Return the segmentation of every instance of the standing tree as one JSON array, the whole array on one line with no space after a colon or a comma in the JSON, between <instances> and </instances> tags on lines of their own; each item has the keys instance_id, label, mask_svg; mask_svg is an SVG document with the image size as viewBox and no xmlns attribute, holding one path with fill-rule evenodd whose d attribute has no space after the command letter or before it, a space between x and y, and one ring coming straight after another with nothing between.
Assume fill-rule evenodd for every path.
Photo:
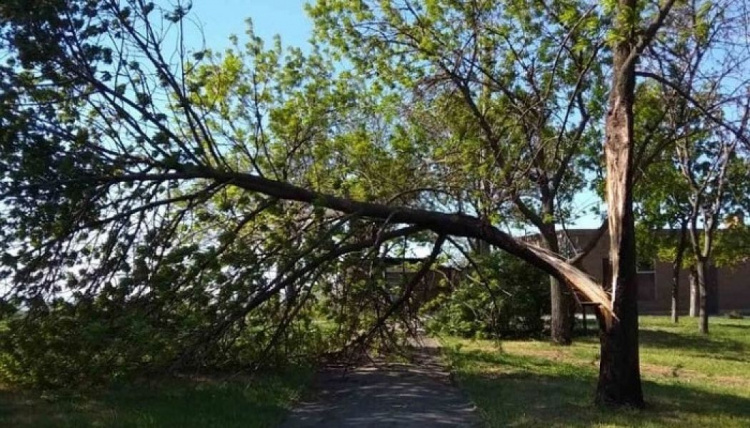
<instances>
[{"instance_id":1,"label":"standing tree","mask_svg":"<svg viewBox=\"0 0 750 428\"><path fill-rule=\"evenodd\" d=\"M687 204L686 189L677 169L671 159L662 160L649 167L649 172L641 182L638 192L638 253L640 259L661 260L672 264L671 307L671 318L674 323L679 323L679 305L680 273L685 265L685 254L688 247L688 223L690 210Z\"/></svg>"},{"instance_id":2,"label":"standing tree","mask_svg":"<svg viewBox=\"0 0 750 428\"><path fill-rule=\"evenodd\" d=\"M723 135L718 135L718 141L711 139L690 143L686 142L678 146L679 166L683 176L690 189L688 199L691 208L688 223L688 230L695 268L699 299L699 331L704 334L708 334L708 314L707 301L710 297L707 285L707 273L713 254L717 229L722 218L722 214L732 202L730 198L731 192L728 188L732 182L742 183L746 172L731 164L736 163L735 150L738 141ZM741 177L731 177L728 171L736 171L741 173ZM743 122L747 121L747 109Z\"/></svg>"},{"instance_id":3,"label":"standing tree","mask_svg":"<svg viewBox=\"0 0 750 428\"><path fill-rule=\"evenodd\" d=\"M688 102L670 89L651 84L642 84L640 89L642 106L637 116L647 140L642 142L639 151L649 161L641 163L639 186L636 190L637 217L639 226L638 249L639 259L658 259L672 263L671 312L672 321L677 323L679 318L679 286L680 272L684 266L685 253L688 248L687 234L691 210L688 201L689 190L680 172L674 155L678 142L693 138L700 138L706 134L701 127L699 111L691 109Z\"/></svg>"}]
</instances>

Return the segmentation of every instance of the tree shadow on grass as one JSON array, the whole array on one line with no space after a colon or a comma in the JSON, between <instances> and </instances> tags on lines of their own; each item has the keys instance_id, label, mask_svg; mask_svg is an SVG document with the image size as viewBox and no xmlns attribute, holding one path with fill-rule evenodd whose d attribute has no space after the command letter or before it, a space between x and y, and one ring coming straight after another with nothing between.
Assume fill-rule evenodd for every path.
<instances>
[{"instance_id":1,"label":"tree shadow on grass","mask_svg":"<svg viewBox=\"0 0 750 428\"><path fill-rule=\"evenodd\" d=\"M639 333L641 346L648 347L666 349L671 349L677 352L687 352L697 355L704 355L712 358L739 361L749 361L750 347L745 343L724 337L702 336L681 334L660 330L641 330Z\"/></svg>"},{"instance_id":2,"label":"tree shadow on grass","mask_svg":"<svg viewBox=\"0 0 750 428\"><path fill-rule=\"evenodd\" d=\"M741 324L733 324L727 323L725 324L721 324L721 328L726 329L749 330L750 330L750 325L749 323Z\"/></svg>"},{"instance_id":3,"label":"tree shadow on grass","mask_svg":"<svg viewBox=\"0 0 750 428\"><path fill-rule=\"evenodd\" d=\"M596 367L588 368L544 359L481 351L455 351L450 351L461 386L466 390L491 426L567 427L610 426L670 426L681 427L732 426L743 427L750 426L750 399L724 392L716 392L692 384L644 382L644 393L649 407L644 411L602 409L593 405L593 397L596 384Z\"/></svg>"},{"instance_id":4,"label":"tree shadow on grass","mask_svg":"<svg viewBox=\"0 0 750 428\"><path fill-rule=\"evenodd\" d=\"M41 394L37 392L0 391L0 426L27 427L75 427L86 426L133 427L272 427L279 423L288 411L289 403L301 386L309 381L306 374L298 378L294 376L281 377L271 376L261 380L224 382L184 380L160 381L150 385L130 385L109 388L98 392Z\"/></svg>"}]
</instances>

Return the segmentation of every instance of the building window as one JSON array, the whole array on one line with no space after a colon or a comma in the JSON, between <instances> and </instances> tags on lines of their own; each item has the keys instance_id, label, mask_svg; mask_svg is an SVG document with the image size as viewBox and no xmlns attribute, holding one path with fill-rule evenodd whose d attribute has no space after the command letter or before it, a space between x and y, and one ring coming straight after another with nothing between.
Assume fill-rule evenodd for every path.
<instances>
[{"instance_id":1,"label":"building window","mask_svg":"<svg viewBox=\"0 0 750 428\"><path fill-rule=\"evenodd\" d=\"M638 299L642 301L652 301L656 299L656 287L654 261L652 260L640 260L637 265L638 296Z\"/></svg>"}]
</instances>

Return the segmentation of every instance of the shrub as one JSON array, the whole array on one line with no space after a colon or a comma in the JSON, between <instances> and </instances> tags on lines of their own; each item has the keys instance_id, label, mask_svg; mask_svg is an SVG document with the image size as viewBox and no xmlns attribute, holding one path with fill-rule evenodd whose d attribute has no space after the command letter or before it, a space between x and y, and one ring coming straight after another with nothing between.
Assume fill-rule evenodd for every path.
<instances>
[{"instance_id":1,"label":"shrub","mask_svg":"<svg viewBox=\"0 0 750 428\"><path fill-rule=\"evenodd\" d=\"M426 305L423 312L429 320L426 327L432 332L471 337L525 337L541 335L544 325L542 314L549 312L549 289L547 275L525 262L498 252L476 259L476 268L465 269L459 280L450 287L450 292L440 295Z\"/></svg>"},{"instance_id":2,"label":"shrub","mask_svg":"<svg viewBox=\"0 0 750 428\"><path fill-rule=\"evenodd\" d=\"M29 307L22 311L7 311L0 323L0 382L50 389L91 386L169 370L191 371L225 371L257 367L261 364L276 367L293 363L319 352L320 337L308 316L297 316L282 333L274 337L273 346L269 346L278 323L276 307L261 307L243 320L241 328L236 326L220 334L216 333L217 317L204 307L178 302L163 304L154 300L120 300L116 303L110 297L100 296L94 299L62 299Z\"/></svg>"}]
</instances>

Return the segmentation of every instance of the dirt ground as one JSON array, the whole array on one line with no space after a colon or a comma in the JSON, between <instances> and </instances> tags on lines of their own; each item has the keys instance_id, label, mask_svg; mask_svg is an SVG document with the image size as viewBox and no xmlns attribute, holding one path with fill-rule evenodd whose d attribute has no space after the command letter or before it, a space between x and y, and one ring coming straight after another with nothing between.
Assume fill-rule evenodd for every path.
<instances>
[{"instance_id":1,"label":"dirt ground","mask_svg":"<svg viewBox=\"0 0 750 428\"><path fill-rule=\"evenodd\" d=\"M417 349L413 364L401 364L373 363L351 370L331 369L320 372L315 385L314 399L298 404L280 428L325 427L416 427L420 428L437 427L467 427L480 426L479 417L474 407L451 382L449 374L439 360L437 343L427 338Z\"/></svg>"}]
</instances>

